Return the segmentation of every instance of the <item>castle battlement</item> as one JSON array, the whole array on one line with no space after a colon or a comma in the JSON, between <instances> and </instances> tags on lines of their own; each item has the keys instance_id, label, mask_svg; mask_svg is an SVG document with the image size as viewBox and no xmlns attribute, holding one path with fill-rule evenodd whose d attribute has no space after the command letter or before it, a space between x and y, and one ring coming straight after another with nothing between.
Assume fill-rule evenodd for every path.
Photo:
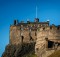
<instances>
[{"instance_id":1,"label":"castle battlement","mask_svg":"<svg viewBox=\"0 0 60 57\"><path fill-rule=\"evenodd\" d=\"M37 20L36 18L35 22L33 22L27 21L27 23L21 22L22 23L17 23L17 20L14 20L14 24L10 26L10 43L13 44L19 44L23 42L27 42L25 43L33 41L32 42L34 41L35 43L36 41L39 37L42 37L42 39L47 37L48 35L49 39L56 39L60 37L59 34L60 36L60 26L57 26L53 25L49 26L49 21L45 22L39 22L38 18Z\"/></svg>"},{"instance_id":2,"label":"castle battlement","mask_svg":"<svg viewBox=\"0 0 60 57\"><path fill-rule=\"evenodd\" d=\"M46 26L44 27L40 27L36 30L39 32L40 31L48 31L49 30L60 31L60 26Z\"/></svg>"},{"instance_id":3,"label":"castle battlement","mask_svg":"<svg viewBox=\"0 0 60 57\"><path fill-rule=\"evenodd\" d=\"M16 45L22 44L25 43L35 43L35 53L38 55L40 55L41 51L42 53L46 51L46 49L50 48L54 48L53 45L54 47L55 43L58 43L59 45L60 41L60 25L56 26L54 24L50 25L49 26L49 21L43 22L39 22L39 20L37 17L34 22L29 21L29 20L26 22L24 23L22 20L20 23L16 20L14 20L14 24L10 26L10 40L9 44ZM52 45L49 43L52 42ZM49 46L50 44L51 46L52 47Z\"/></svg>"}]
</instances>

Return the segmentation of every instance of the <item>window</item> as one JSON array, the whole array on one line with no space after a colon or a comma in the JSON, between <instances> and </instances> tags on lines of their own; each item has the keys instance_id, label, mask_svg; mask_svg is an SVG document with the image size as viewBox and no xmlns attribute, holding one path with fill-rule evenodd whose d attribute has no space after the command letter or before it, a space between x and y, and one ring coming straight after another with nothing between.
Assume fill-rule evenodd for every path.
<instances>
[{"instance_id":1,"label":"window","mask_svg":"<svg viewBox=\"0 0 60 57\"><path fill-rule=\"evenodd\" d=\"M52 26L49 28L52 29Z\"/></svg>"},{"instance_id":2,"label":"window","mask_svg":"<svg viewBox=\"0 0 60 57\"><path fill-rule=\"evenodd\" d=\"M59 27L56 28L59 30Z\"/></svg>"},{"instance_id":3,"label":"window","mask_svg":"<svg viewBox=\"0 0 60 57\"><path fill-rule=\"evenodd\" d=\"M45 30L45 27L42 29Z\"/></svg>"},{"instance_id":4,"label":"window","mask_svg":"<svg viewBox=\"0 0 60 57\"><path fill-rule=\"evenodd\" d=\"M48 38L45 38L46 41L48 41Z\"/></svg>"},{"instance_id":5,"label":"window","mask_svg":"<svg viewBox=\"0 0 60 57\"><path fill-rule=\"evenodd\" d=\"M24 36L21 36L22 40L23 43Z\"/></svg>"},{"instance_id":6,"label":"window","mask_svg":"<svg viewBox=\"0 0 60 57\"><path fill-rule=\"evenodd\" d=\"M36 48L36 51L40 50L38 49L40 48Z\"/></svg>"},{"instance_id":7,"label":"window","mask_svg":"<svg viewBox=\"0 0 60 57\"><path fill-rule=\"evenodd\" d=\"M37 36L36 32L35 31L35 36Z\"/></svg>"},{"instance_id":8,"label":"window","mask_svg":"<svg viewBox=\"0 0 60 57\"><path fill-rule=\"evenodd\" d=\"M32 35L31 37L30 35L30 40L34 41L33 40Z\"/></svg>"}]
</instances>

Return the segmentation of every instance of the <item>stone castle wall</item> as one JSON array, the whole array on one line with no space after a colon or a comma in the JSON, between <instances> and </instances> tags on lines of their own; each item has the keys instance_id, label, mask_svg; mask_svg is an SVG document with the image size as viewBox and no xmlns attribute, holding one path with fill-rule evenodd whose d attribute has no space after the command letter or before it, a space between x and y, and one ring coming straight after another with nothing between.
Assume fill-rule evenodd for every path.
<instances>
[{"instance_id":1,"label":"stone castle wall","mask_svg":"<svg viewBox=\"0 0 60 57\"><path fill-rule=\"evenodd\" d=\"M45 40L47 40L60 43L60 28L58 29L57 27L53 26L52 29L49 25L48 27L43 27L39 28L39 30L37 32L37 38L35 48L35 52L38 53L40 52L36 52L41 50L39 49L43 48L41 47L45 45L44 49L45 48L49 48L47 47L48 45L48 41Z\"/></svg>"},{"instance_id":2,"label":"stone castle wall","mask_svg":"<svg viewBox=\"0 0 60 57\"><path fill-rule=\"evenodd\" d=\"M49 23L42 23L28 24L24 23L26 24L22 23L18 24L20 25L15 25L17 24L10 26L10 44L11 44L15 45L14 44L16 45L24 43L29 43L33 42L36 43L35 46L35 52L37 55L41 55L42 53L46 52L46 50L48 47L48 41L52 41L54 43L58 43L56 42L60 43L60 26L53 26L55 25L49 26ZM46 26L46 24L47 24L47 25Z\"/></svg>"},{"instance_id":3,"label":"stone castle wall","mask_svg":"<svg viewBox=\"0 0 60 57\"><path fill-rule=\"evenodd\" d=\"M60 27L59 29L56 27L49 28L51 27L49 26L50 27L40 28L39 32L38 30L37 33L37 38L41 37L43 39L48 38L48 39L53 41L56 40L56 42L59 38L60 40Z\"/></svg>"},{"instance_id":4,"label":"stone castle wall","mask_svg":"<svg viewBox=\"0 0 60 57\"><path fill-rule=\"evenodd\" d=\"M17 27L18 26L11 26L10 29L10 43L13 44L17 44L21 42L20 31Z\"/></svg>"},{"instance_id":5,"label":"stone castle wall","mask_svg":"<svg viewBox=\"0 0 60 57\"><path fill-rule=\"evenodd\" d=\"M22 30L21 31L20 26L11 26L10 29L10 43L13 44L18 44L22 43L22 39L21 36L23 36L23 42L28 43L31 41L36 41L37 35L35 35L36 33L36 31L31 31L31 33L28 31L30 30ZM31 40L29 34L29 32L31 34Z\"/></svg>"}]
</instances>

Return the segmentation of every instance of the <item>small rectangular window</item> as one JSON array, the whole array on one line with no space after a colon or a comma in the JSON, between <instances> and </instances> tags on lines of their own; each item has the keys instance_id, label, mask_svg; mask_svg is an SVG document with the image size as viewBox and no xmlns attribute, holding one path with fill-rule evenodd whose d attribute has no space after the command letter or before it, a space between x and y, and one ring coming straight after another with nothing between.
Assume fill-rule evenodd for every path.
<instances>
[{"instance_id":1,"label":"small rectangular window","mask_svg":"<svg viewBox=\"0 0 60 57\"><path fill-rule=\"evenodd\" d=\"M42 29L45 30L45 27Z\"/></svg>"},{"instance_id":2,"label":"small rectangular window","mask_svg":"<svg viewBox=\"0 0 60 57\"><path fill-rule=\"evenodd\" d=\"M59 30L59 27L56 28Z\"/></svg>"},{"instance_id":3,"label":"small rectangular window","mask_svg":"<svg viewBox=\"0 0 60 57\"><path fill-rule=\"evenodd\" d=\"M35 31L35 36L37 36L36 32Z\"/></svg>"},{"instance_id":4,"label":"small rectangular window","mask_svg":"<svg viewBox=\"0 0 60 57\"><path fill-rule=\"evenodd\" d=\"M52 29L52 26L49 28Z\"/></svg>"}]
</instances>

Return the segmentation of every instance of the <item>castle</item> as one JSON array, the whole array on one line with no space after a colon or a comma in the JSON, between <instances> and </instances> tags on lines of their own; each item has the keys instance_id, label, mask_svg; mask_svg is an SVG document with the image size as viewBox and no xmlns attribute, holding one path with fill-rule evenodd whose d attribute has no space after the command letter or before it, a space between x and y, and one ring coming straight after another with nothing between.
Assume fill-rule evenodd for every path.
<instances>
[{"instance_id":1,"label":"castle","mask_svg":"<svg viewBox=\"0 0 60 57\"><path fill-rule=\"evenodd\" d=\"M50 27L49 22L49 20L45 22L39 22L39 19L37 18L35 18L34 22L30 22L29 19L25 24L23 21L19 23L18 22L17 20L14 20L14 25L11 25L10 28L10 42L8 43L15 45L21 44L24 43L28 43L35 42L36 43L35 46L35 53L40 56L40 53L43 53L46 49L51 48L53 49L54 48L54 44L59 43L60 43L60 26L51 25ZM41 52L39 51L44 50ZM49 46L50 44L51 46ZM52 42L52 45L51 44ZM42 48L42 49L41 50L41 48Z\"/></svg>"},{"instance_id":2,"label":"castle","mask_svg":"<svg viewBox=\"0 0 60 57\"><path fill-rule=\"evenodd\" d=\"M45 22L39 22L39 19L37 18L35 18L34 22L30 22L28 19L27 23L24 23L23 21L20 23L17 22L17 20L14 20L14 25L11 25L10 28L10 43L13 44L19 44L23 42L27 42L27 43L32 41L36 41L37 37L37 29L39 29L39 27L45 26L49 26L49 21Z\"/></svg>"}]
</instances>

